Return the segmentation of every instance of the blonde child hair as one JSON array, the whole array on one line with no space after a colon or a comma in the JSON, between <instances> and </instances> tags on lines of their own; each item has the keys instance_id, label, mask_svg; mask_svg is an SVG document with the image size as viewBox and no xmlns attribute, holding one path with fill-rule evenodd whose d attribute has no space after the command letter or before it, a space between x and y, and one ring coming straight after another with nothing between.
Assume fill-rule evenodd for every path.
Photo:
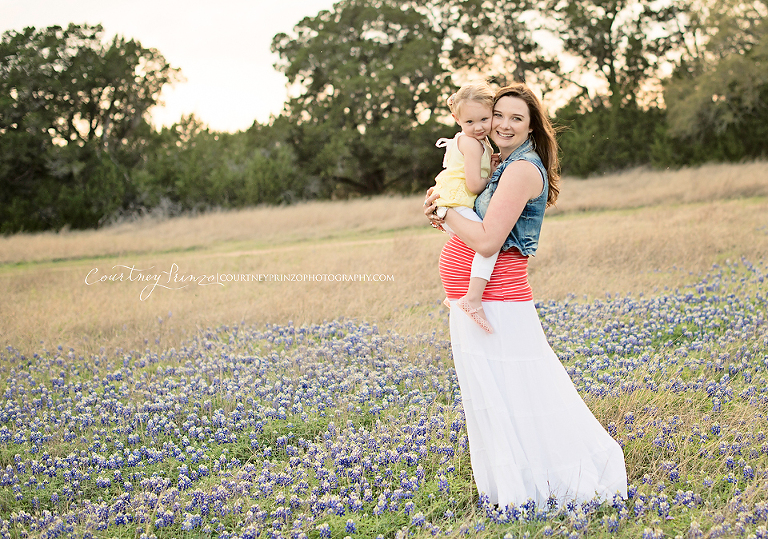
<instances>
[{"instance_id":1,"label":"blonde child hair","mask_svg":"<svg viewBox=\"0 0 768 539\"><path fill-rule=\"evenodd\" d=\"M454 117L458 117L461 104L467 101L474 101L486 105L491 109L493 109L495 97L495 93L486 81L478 81L465 84L455 93L448 98L448 105Z\"/></svg>"}]
</instances>

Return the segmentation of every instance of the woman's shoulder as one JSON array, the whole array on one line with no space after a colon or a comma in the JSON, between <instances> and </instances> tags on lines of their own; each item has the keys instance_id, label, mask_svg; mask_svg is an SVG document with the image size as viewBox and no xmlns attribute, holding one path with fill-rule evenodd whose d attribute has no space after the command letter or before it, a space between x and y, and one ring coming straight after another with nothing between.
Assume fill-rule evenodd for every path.
<instances>
[{"instance_id":1,"label":"woman's shoulder","mask_svg":"<svg viewBox=\"0 0 768 539\"><path fill-rule=\"evenodd\" d=\"M541 158L532 146L531 144L529 147L514 157L512 161L508 163L506 168L514 167L513 170L518 171L535 169L544 180L546 183L546 169Z\"/></svg>"},{"instance_id":2,"label":"woman's shoulder","mask_svg":"<svg viewBox=\"0 0 768 539\"><path fill-rule=\"evenodd\" d=\"M516 184L528 194L528 200L533 200L539 197L545 191L546 177L542 169L533 162L523 158L510 162L499 178L499 184Z\"/></svg>"},{"instance_id":3,"label":"woman's shoulder","mask_svg":"<svg viewBox=\"0 0 768 539\"><path fill-rule=\"evenodd\" d=\"M530 176L539 180L541 179L541 175L539 167L533 162L526 159L519 159L509 163L503 171L500 179L514 177L526 177Z\"/></svg>"}]
</instances>

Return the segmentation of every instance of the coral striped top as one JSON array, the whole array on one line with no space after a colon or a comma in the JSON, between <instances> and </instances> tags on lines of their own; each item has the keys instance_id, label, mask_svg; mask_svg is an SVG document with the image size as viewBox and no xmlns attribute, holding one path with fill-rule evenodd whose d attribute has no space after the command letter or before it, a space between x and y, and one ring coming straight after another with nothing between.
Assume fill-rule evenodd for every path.
<instances>
[{"instance_id":1,"label":"coral striped top","mask_svg":"<svg viewBox=\"0 0 768 539\"><path fill-rule=\"evenodd\" d=\"M522 255L515 247L506 251L501 251L483 295L483 301L533 301L533 296L527 277L527 257ZM458 299L467 293L470 278L472 261L475 254L461 239L454 235L449 240L442 250L439 262L439 269L441 278L446 295L450 300Z\"/></svg>"}]
</instances>

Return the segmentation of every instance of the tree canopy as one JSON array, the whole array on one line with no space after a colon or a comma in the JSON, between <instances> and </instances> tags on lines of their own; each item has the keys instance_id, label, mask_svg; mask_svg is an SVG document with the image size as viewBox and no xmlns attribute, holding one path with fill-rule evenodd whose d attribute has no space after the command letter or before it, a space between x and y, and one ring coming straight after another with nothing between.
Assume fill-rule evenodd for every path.
<instances>
[{"instance_id":1,"label":"tree canopy","mask_svg":"<svg viewBox=\"0 0 768 539\"><path fill-rule=\"evenodd\" d=\"M423 163L439 162L439 156L428 156L421 138L435 139L445 126L436 122L436 117L446 112L444 101L449 94L449 75L442 63L443 32L413 3L391 0L341 0L333 9L304 19L295 27L293 36L278 33L273 40L272 50L281 56L276 67L286 75L289 85L303 89L286 104L286 114L296 127L294 137L297 152L311 168L311 173L321 177L332 191L354 191L367 194L378 193L395 187L406 188L418 178L436 172L435 165L424 168Z\"/></svg>"},{"instance_id":2,"label":"tree canopy","mask_svg":"<svg viewBox=\"0 0 768 539\"><path fill-rule=\"evenodd\" d=\"M672 62L677 48L686 30L685 7L680 0L549 0L548 5L553 15L550 28L561 38L563 50L574 59L575 65L562 73L564 80L581 88L581 100L589 109L601 105L617 108L635 103L639 93L648 90L647 84L659 78L661 69Z\"/></svg>"},{"instance_id":3,"label":"tree canopy","mask_svg":"<svg viewBox=\"0 0 768 539\"><path fill-rule=\"evenodd\" d=\"M143 148L150 133L148 110L157 103L163 86L177 79L178 71L170 66L158 51L142 47L139 42L120 37L104 42L102 26L70 25L66 29L56 26L40 30L32 28L4 33L0 43L0 178L4 186L0 208L3 223L16 222L28 230L62 226L93 226L106 215L130 206L135 195L128 172L143 157Z\"/></svg>"},{"instance_id":4,"label":"tree canopy","mask_svg":"<svg viewBox=\"0 0 768 539\"><path fill-rule=\"evenodd\" d=\"M688 49L680 70L666 82L665 93L668 115L669 135L687 141L689 150L680 156L690 162L698 162L713 158L738 160L744 157L759 157L765 154L768 137L768 25L765 18L768 13L768 3L759 0L748 2L729 0L715 0L700 6L697 34L700 40Z\"/></svg>"},{"instance_id":5,"label":"tree canopy","mask_svg":"<svg viewBox=\"0 0 768 539\"><path fill-rule=\"evenodd\" d=\"M286 75L291 93L282 114L239 133L215 133L191 115L157 131L148 121L163 87L181 78L159 52L120 36L105 40L101 26L77 25L5 32L0 42L0 232L98 226L116 216L160 209L169 212L289 202L299 199L419 191L431 185L442 164L442 153L433 142L456 132L445 101L461 83L484 76L497 86L521 79L535 88L555 113L564 173L582 176L648 163L665 166L766 156L768 150L768 46L765 0L339 0L332 8L301 20L291 32L274 35L271 48L278 56L277 69Z\"/></svg>"}]
</instances>

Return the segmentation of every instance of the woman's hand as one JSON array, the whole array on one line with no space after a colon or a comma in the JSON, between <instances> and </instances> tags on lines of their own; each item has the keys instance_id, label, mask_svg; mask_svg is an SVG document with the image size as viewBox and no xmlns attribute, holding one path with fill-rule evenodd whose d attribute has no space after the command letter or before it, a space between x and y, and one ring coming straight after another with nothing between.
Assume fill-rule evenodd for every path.
<instances>
[{"instance_id":1,"label":"woman's hand","mask_svg":"<svg viewBox=\"0 0 768 539\"><path fill-rule=\"evenodd\" d=\"M444 220L440 218L434 213L437 207L434 203L441 196L437 193L433 193L435 187L430 187L427 192L424 202L424 214L430 221L431 227L443 230L442 225L444 224Z\"/></svg>"}]
</instances>

